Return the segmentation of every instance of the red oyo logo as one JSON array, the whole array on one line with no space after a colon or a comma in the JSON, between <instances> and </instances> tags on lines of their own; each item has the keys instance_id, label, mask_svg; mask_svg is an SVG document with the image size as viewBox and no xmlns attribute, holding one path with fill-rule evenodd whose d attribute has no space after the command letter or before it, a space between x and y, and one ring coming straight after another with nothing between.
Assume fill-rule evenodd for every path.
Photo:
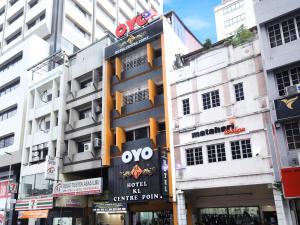
<instances>
[{"instance_id":1,"label":"red oyo logo","mask_svg":"<svg viewBox=\"0 0 300 225\"><path fill-rule=\"evenodd\" d=\"M159 14L153 10L149 10L142 13L142 14L135 17L130 20L129 20L124 24L119 24L115 32L115 35L120 38L126 34L128 32L134 31L136 26L141 27L147 24L150 19Z\"/></svg>"}]
</instances>

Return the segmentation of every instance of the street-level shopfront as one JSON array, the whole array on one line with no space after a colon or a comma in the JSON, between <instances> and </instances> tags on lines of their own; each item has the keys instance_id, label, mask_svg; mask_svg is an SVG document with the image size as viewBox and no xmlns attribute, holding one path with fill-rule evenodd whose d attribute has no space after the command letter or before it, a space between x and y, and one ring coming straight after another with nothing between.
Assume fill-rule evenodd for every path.
<instances>
[{"instance_id":1,"label":"street-level shopfront","mask_svg":"<svg viewBox=\"0 0 300 225\"><path fill-rule=\"evenodd\" d=\"M18 224L31 225L81 225L85 224L85 220L88 221L88 216L93 214L89 212L88 203L88 196L101 194L103 190L102 178L98 178L79 180L67 182L57 182L53 184L53 181L45 180L44 177L36 174L34 177L24 177L23 180L24 183L23 190L26 195L24 198L17 200L15 210L18 211ZM40 195L34 196L34 193L44 193L42 194L50 193L47 195Z\"/></svg>"}]
</instances>

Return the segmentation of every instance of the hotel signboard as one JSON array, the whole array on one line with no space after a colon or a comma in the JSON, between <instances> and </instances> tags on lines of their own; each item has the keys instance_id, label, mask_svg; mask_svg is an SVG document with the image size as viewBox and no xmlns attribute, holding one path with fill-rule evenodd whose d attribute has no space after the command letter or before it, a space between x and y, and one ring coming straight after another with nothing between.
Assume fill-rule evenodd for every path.
<instances>
[{"instance_id":1,"label":"hotel signboard","mask_svg":"<svg viewBox=\"0 0 300 225\"><path fill-rule=\"evenodd\" d=\"M146 147L142 148L139 148L124 152L122 156L112 159L112 164L109 169L109 181L110 201L115 203L124 202L141 202L155 200L161 200L168 196L168 177L167 173L168 167L166 158L162 156L164 151L158 150L153 151L150 147Z\"/></svg>"}]
</instances>

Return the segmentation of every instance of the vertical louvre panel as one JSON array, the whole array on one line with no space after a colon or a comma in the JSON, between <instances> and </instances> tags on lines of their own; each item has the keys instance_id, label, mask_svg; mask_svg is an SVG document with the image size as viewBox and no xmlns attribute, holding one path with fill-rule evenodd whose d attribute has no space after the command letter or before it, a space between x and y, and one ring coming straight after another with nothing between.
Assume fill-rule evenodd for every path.
<instances>
[{"instance_id":1,"label":"vertical louvre panel","mask_svg":"<svg viewBox=\"0 0 300 225\"><path fill-rule=\"evenodd\" d=\"M154 103L155 97L157 94L157 89L155 84L154 81L149 79L148 82L149 98L150 101L153 105Z\"/></svg>"},{"instance_id":2,"label":"vertical louvre panel","mask_svg":"<svg viewBox=\"0 0 300 225\"><path fill-rule=\"evenodd\" d=\"M124 129L120 127L117 127L116 130L116 145L118 148L121 153L122 151L122 144L126 142L126 135Z\"/></svg>"},{"instance_id":3,"label":"vertical louvre panel","mask_svg":"<svg viewBox=\"0 0 300 225\"><path fill-rule=\"evenodd\" d=\"M118 57L116 57L115 61L115 65L116 75L119 80L121 80L122 65L121 59Z\"/></svg>"},{"instance_id":4,"label":"vertical louvre panel","mask_svg":"<svg viewBox=\"0 0 300 225\"><path fill-rule=\"evenodd\" d=\"M123 100L122 102L123 96L123 94L117 91L115 95L116 99L116 109L120 116L122 113L122 109L121 111L123 104Z\"/></svg>"},{"instance_id":5,"label":"vertical louvre panel","mask_svg":"<svg viewBox=\"0 0 300 225\"><path fill-rule=\"evenodd\" d=\"M148 43L147 46L147 60L148 64L152 67L154 66L154 50L151 43Z\"/></svg>"},{"instance_id":6,"label":"vertical louvre panel","mask_svg":"<svg viewBox=\"0 0 300 225\"><path fill-rule=\"evenodd\" d=\"M155 118L151 117L150 117L149 121L150 125L150 138L153 142L156 147L157 142L156 139L158 131L158 124Z\"/></svg>"}]
</instances>

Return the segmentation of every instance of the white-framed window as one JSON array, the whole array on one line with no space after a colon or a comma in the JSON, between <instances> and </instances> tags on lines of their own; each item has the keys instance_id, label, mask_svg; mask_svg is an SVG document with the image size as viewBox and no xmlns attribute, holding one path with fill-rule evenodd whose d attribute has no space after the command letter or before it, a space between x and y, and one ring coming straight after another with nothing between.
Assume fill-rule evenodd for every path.
<instances>
[{"instance_id":1,"label":"white-framed window","mask_svg":"<svg viewBox=\"0 0 300 225\"><path fill-rule=\"evenodd\" d=\"M285 131L288 148L291 150L298 149L300 149L300 128L299 121L296 121L294 122L287 123L283 126L285 127Z\"/></svg>"},{"instance_id":2,"label":"white-framed window","mask_svg":"<svg viewBox=\"0 0 300 225\"><path fill-rule=\"evenodd\" d=\"M13 106L15 107L12 107L8 109L1 112L0 113L0 121L2 121L10 118L17 114L17 106Z\"/></svg>"},{"instance_id":3,"label":"white-framed window","mask_svg":"<svg viewBox=\"0 0 300 225\"><path fill-rule=\"evenodd\" d=\"M219 143L221 144L208 145L207 148L208 162L210 163L217 162L226 161L225 144L223 143Z\"/></svg>"},{"instance_id":4,"label":"white-framed window","mask_svg":"<svg viewBox=\"0 0 300 225\"><path fill-rule=\"evenodd\" d=\"M183 115L187 115L190 114L190 107L189 98L185 99L183 99L182 102L183 111Z\"/></svg>"},{"instance_id":5,"label":"white-framed window","mask_svg":"<svg viewBox=\"0 0 300 225\"><path fill-rule=\"evenodd\" d=\"M252 152L251 143L250 139L244 139L246 140L242 140L234 141L230 142L231 146L232 159L234 160L236 159L247 158L251 158L252 156Z\"/></svg>"},{"instance_id":6,"label":"white-framed window","mask_svg":"<svg viewBox=\"0 0 300 225\"><path fill-rule=\"evenodd\" d=\"M245 14L244 13L235 17L225 21L224 23L225 27L229 27L239 23L245 20L246 18Z\"/></svg>"},{"instance_id":7,"label":"white-framed window","mask_svg":"<svg viewBox=\"0 0 300 225\"><path fill-rule=\"evenodd\" d=\"M143 87L141 88L140 88L128 91L124 93L123 101L123 105L127 105L136 103L137 102L143 101L147 99L149 99L149 92L147 88L148 87Z\"/></svg>"},{"instance_id":8,"label":"white-framed window","mask_svg":"<svg viewBox=\"0 0 300 225\"><path fill-rule=\"evenodd\" d=\"M299 84L300 82L300 65L297 65L295 66L281 70L280 70L277 72L275 72L275 76L278 92L279 96L284 96L286 93L286 87L293 85Z\"/></svg>"},{"instance_id":9,"label":"white-framed window","mask_svg":"<svg viewBox=\"0 0 300 225\"><path fill-rule=\"evenodd\" d=\"M204 110L220 106L220 101L219 90L215 90L207 93L202 94L203 106Z\"/></svg>"},{"instance_id":10,"label":"white-framed window","mask_svg":"<svg viewBox=\"0 0 300 225\"><path fill-rule=\"evenodd\" d=\"M297 15L299 16L289 18L279 22L267 26L267 30L269 37L270 44L271 48L285 44L298 39L300 38L300 15Z\"/></svg>"},{"instance_id":11,"label":"white-framed window","mask_svg":"<svg viewBox=\"0 0 300 225\"><path fill-rule=\"evenodd\" d=\"M197 147L195 148L186 149L185 151L186 155L186 160L187 166L203 164L203 158L202 147Z\"/></svg>"},{"instance_id":12,"label":"white-framed window","mask_svg":"<svg viewBox=\"0 0 300 225\"><path fill-rule=\"evenodd\" d=\"M244 7L244 0L239 0L241 1L238 1L228 6L223 9L223 14L225 15L230 13L236 11L236 10L241 8Z\"/></svg>"},{"instance_id":13,"label":"white-framed window","mask_svg":"<svg viewBox=\"0 0 300 225\"><path fill-rule=\"evenodd\" d=\"M242 82L240 83L234 84L235 95L236 101L241 101L245 99L244 94L243 84Z\"/></svg>"},{"instance_id":14,"label":"white-framed window","mask_svg":"<svg viewBox=\"0 0 300 225\"><path fill-rule=\"evenodd\" d=\"M147 56L146 49L142 48L144 49L139 49L139 50L125 56L122 60L122 71L127 71L133 69L142 65L146 63L147 63Z\"/></svg>"},{"instance_id":15,"label":"white-framed window","mask_svg":"<svg viewBox=\"0 0 300 225\"><path fill-rule=\"evenodd\" d=\"M14 134L11 134L4 137L1 137L0 140L0 149L8 147L12 145L13 145L14 141Z\"/></svg>"}]
</instances>

